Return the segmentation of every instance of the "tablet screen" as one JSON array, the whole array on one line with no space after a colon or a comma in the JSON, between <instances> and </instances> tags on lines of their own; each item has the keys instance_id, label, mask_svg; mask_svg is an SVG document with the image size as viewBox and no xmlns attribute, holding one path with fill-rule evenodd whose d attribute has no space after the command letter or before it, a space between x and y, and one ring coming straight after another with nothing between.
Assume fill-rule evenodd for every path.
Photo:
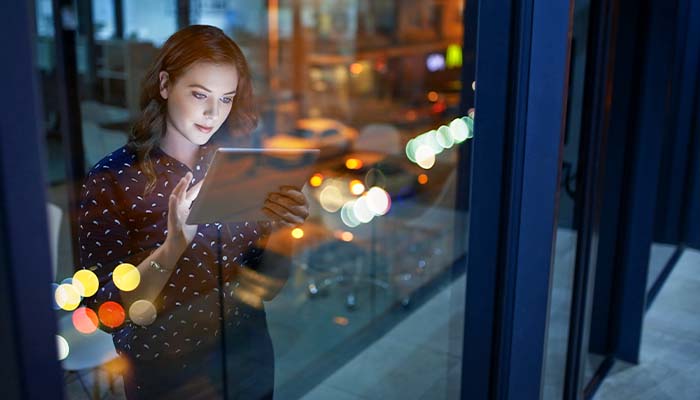
<instances>
[{"instance_id":1,"label":"tablet screen","mask_svg":"<svg viewBox=\"0 0 700 400\"><path fill-rule=\"evenodd\" d=\"M278 192L281 186L294 186L301 189L314 172L314 166L319 154L319 149L264 149L220 148L215 153L197 198L193 202L187 224L197 224L217 222L262 221L271 219L261 211L269 193Z\"/></svg>"}]
</instances>

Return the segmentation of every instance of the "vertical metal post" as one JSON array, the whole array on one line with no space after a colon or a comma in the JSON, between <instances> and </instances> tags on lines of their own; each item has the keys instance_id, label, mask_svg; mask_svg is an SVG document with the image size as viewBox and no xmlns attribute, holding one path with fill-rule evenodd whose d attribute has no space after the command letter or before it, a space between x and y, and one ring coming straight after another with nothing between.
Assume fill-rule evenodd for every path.
<instances>
[{"instance_id":1,"label":"vertical metal post","mask_svg":"<svg viewBox=\"0 0 700 400\"><path fill-rule=\"evenodd\" d=\"M188 26L191 24L190 0L177 0L177 28L178 30Z\"/></svg>"},{"instance_id":2,"label":"vertical metal post","mask_svg":"<svg viewBox=\"0 0 700 400\"><path fill-rule=\"evenodd\" d=\"M77 15L71 0L53 0L53 14L55 33L57 85L58 89L58 105L66 171L66 183L68 202L68 212L71 230L73 260L77 263L79 256L77 241L78 235L78 215L80 190L85 174L85 165L81 123L80 98L76 54L76 45Z\"/></svg>"},{"instance_id":3,"label":"vertical metal post","mask_svg":"<svg viewBox=\"0 0 700 400\"><path fill-rule=\"evenodd\" d=\"M115 19L115 31L114 38L119 39L124 39L124 13L123 0L113 0L113 7Z\"/></svg>"},{"instance_id":4,"label":"vertical metal post","mask_svg":"<svg viewBox=\"0 0 700 400\"><path fill-rule=\"evenodd\" d=\"M473 152L472 180L463 362L462 399L540 398L541 393L556 213L568 80L569 31L571 22L571 2L552 3L539 0L515 3L504 1L479 2L478 18L476 118Z\"/></svg>"},{"instance_id":5,"label":"vertical metal post","mask_svg":"<svg viewBox=\"0 0 700 400\"><path fill-rule=\"evenodd\" d=\"M96 48L94 34L93 13L92 0L77 0L77 12L79 24L78 25L78 30L84 41L85 51L85 63L86 69L84 77L83 92L84 98L93 99L95 95L97 76L96 70L97 66L96 57Z\"/></svg>"},{"instance_id":6,"label":"vertical metal post","mask_svg":"<svg viewBox=\"0 0 700 400\"><path fill-rule=\"evenodd\" d=\"M36 66L33 56L34 42L33 15L28 1L6 1L0 3L0 37L8 39L3 41L3 51L13 59L0 64L0 74L3 78L8 92L22 95L4 96L0 99L0 226L0 289L0 309L3 319L0 330L0 343L7 358L3 357L0 380L5 398L37 399L63 398L61 375L56 348L56 324L50 292L51 272L45 191L46 171L41 149L45 148L43 137L41 97L36 80Z\"/></svg>"},{"instance_id":7,"label":"vertical metal post","mask_svg":"<svg viewBox=\"0 0 700 400\"><path fill-rule=\"evenodd\" d=\"M641 66L640 94L634 116L635 123L627 133L632 140L632 149L625 195L620 269L614 295L615 324L614 346L617 357L628 362L638 363L644 315L646 308L646 287L654 224L654 212L659 174L661 139L668 123L668 85L672 77L672 47L667 43L674 43L677 0L650 0L646 13L645 48Z\"/></svg>"}]
</instances>

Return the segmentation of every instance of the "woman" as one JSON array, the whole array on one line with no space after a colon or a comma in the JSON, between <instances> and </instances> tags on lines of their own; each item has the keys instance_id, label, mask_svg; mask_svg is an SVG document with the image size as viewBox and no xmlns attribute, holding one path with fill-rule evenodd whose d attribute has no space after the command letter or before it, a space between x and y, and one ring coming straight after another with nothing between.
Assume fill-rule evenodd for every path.
<instances>
[{"instance_id":1,"label":"woman","mask_svg":"<svg viewBox=\"0 0 700 400\"><path fill-rule=\"evenodd\" d=\"M90 170L83 187L79 225L81 265L94 271L100 279L100 290L85 303L100 314L102 328L111 331L117 351L127 363L124 374L125 391L128 399L181 398L272 398L274 359L262 301L269 300L287 279L264 275L261 266L262 247L275 226L293 227L303 223L308 214L308 202L298 189L286 187L268 197L263 209L276 224L251 222L186 225L190 204L197 194L209 162L218 143L247 135L258 123L253 108L251 77L245 58L237 45L218 28L200 25L184 28L168 39L145 77L140 102L142 112L132 131L128 144L105 157ZM140 281L136 288L128 291L114 285L112 274L115 267L127 262L137 268ZM119 320L120 312L126 316L126 321Z\"/></svg>"}]
</instances>

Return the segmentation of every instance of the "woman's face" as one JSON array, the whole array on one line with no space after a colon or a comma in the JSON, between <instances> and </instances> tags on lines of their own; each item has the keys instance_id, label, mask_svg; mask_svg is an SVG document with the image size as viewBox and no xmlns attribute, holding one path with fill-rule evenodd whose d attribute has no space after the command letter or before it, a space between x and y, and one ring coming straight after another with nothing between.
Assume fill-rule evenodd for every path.
<instances>
[{"instance_id":1,"label":"woman's face","mask_svg":"<svg viewBox=\"0 0 700 400\"><path fill-rule=\"evenodd\" d=\"M194 64L175 82L171 82L167 72L161 71L159 75L160 81L160 94L167 102L166 136L173 136L168 138L176 143L200 145L207 143L212 136L219 128L229 115L238 84L238 72L234 66L225 64L216 64L208 62L199 62Z\"/></svg>"}]
</instances>

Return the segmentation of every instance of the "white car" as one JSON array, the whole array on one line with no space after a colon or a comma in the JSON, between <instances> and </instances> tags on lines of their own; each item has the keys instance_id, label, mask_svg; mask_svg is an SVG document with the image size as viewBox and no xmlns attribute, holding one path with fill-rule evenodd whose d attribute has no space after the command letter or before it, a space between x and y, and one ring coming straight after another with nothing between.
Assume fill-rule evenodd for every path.
<instances>
[{"instance_id":1,"label":"white car","mask_svg":"<svg viewBox=\"0 0 700 400\"><path fill-rule=\"evenodd\" d=\"M334 119L322 118L306 118L297 120L295 127L291 132L277 135L263 139L263 146L266 148L316 148L320 149L320 158L325 158L339 155L345 153L351 149L354 142L358 136L358 131Z\"/></svg>"}]
</instances>

